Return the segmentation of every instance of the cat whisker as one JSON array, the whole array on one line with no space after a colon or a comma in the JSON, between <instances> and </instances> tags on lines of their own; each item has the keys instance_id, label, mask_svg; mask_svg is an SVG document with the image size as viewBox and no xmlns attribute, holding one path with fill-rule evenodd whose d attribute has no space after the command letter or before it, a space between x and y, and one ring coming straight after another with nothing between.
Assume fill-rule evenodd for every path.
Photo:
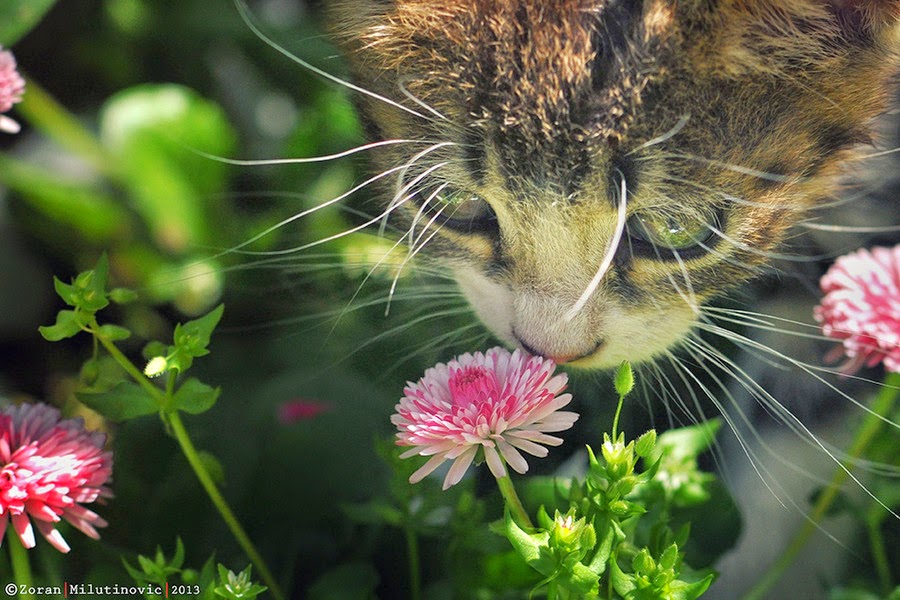
<instances>
[{"instance_id":1,"label":"cat whisker","mask_svg":"<svg viewBox=\"0 0 900 600\"><path fill-rule=\"evenodd\" d=\"M800 177L764 171L727 162L686 153L666 153L659 155L655 155L652 157L641 157L637 159L641 161L648 160L657 160L671 158L682 159L707 165L735 172L757 178L778 183L788 183L794 181L804 179Z\"/></svg>"},{"instance_id":2,"label":"cat whisker","mask_svg":"<svg viewBox=\"0 0 900 600\"><path fill-rule=\"evenodd\" d=\"M834 253L828 253L816 255L797 255L761 250L730 236L718 228L711 224L707 224L707 228L718 237L735 247L743 251L749 252L767 259L773 259L801 263L813 263L822 261L824 259L833 258Z\"/></svg>"},{"instance_id":3,"label":"cat whisker","mask_svg":"<svg viewBox=\"0 0 900 600\"><path fill-rule=\"evenodd\" d=\"M853 226L818 223L808 221L799 222L797 226L812 230L839 233L858 234L889 233L900 232L900 225L874 226Z\"/></svg>"},{"instance_id":4,"label":"cat whisker","mask_svg":"<svg viewBox=\"0 0 900 600\"><path fill-rule=\"evenodd\" d=\"M313 73L346 88L373 98L391 106L427 121L432 119L427 116L386 97L356 85L315 66L297 56L262 32L253 19L252 13L244 0L234 0L235 5L242 19L248 28L264 43L296 64Z\"/></svg>"},{"instance_id":5,"label":"cat whisker","mask_svg":"<svg viewBox=\"0 0 900 600\"><path fill-rule=\"evenodd\" d=\"M826 387L868 414L877 418L892 428L900 431L900 424L893 421L888 417L878 414L861 402L842 390L819 374L823 372L835 375L841 374L833 370L808 364L777 351L757 341L708 321L702 321L697 324L697 328L731 342L744 349L749 348L761 351L799 369Z\"/></svg>"},{"instance_id":6,"label":"cat whisker","mask_svg":"<svg viewBox=\"0 0 900 600\"><path fill-rule=\"evenodd\" d=\"M627 221L627 184L623 173L619 172L621 182L620 197L618 206L616 226L604 257L594 276L580 297L573 306L564 316L564 321L571 321L582 309L596 290L604 276L611 266L623 235Z\"/></svg>"},{"instance_id":7,"label":"cat whisker","mask_svg":"<svg viewBox=\"0 0 900 600\"><path fill-rule=\"evenodd\" d=\"M411 93L406 86L406 79L400 79L397 84L402 94L407 98L427 111L444 121L450 121L447 117L431 106Z\"/></svg>"},{"instance_id":8,"label":"cat whisker","mask_svg":"<svg viewBox=\"0 0 900 600\"><path fill-rule=\"evenodd\" d=\"M644 143L627 153L626 156L630 156L650 147L664 143L679 133L689 121L692 116L689 114L684 114L672 128L665 133Z\"/></svg>"},{"instance_id":9,"label":"cat whisker","mask_svg":"<svg viewBox=\"0 0 900 600\"><path fill-rule=\"evenodd\" d=\"M415 225L415 220L409 231L410 243L409 250L399 266L392 282L388 295L389 300L385 308L385 317L388 314L391 304L390 300L393 296L401 273L403 269L439 230L439 228L433 233L417 248L417 245L428 230L428 227L438 219L447 207L446 205L440 208L431 218L417 238L413 239L413 232ZM445 186L441 186L424 201L419 213L423 211L428 204Z\"/></svg>"},{"instance_id":10,"label":"cat whisker","mask_svg":"<svg viewBox=\"0 0 900 600\"><path fill-rule=\"evenodd\" d=\"M432 151L442 147L456 145L452 142L440 142L427 152L421 152L415 156L402 167L398 173L396 182L394 195L388 206L389 208L395 203L417 184L430 174L439 168L447 165L450 161L446 161L430 167L415 177L412 181L405 183L407 174L409 170ZM387 218L382 222L379 228L379 235L384 235L385 228L387 224ZM414 193L403 199L405 200L415 195Z\"/></svg>"},{"instance_id":11,"label":"cat whisker","mask_svg":"<svg viewBox=\"0 0 900 600\"><path fill-rule=\"evenodd\" d=\"M780 504L786 507L779 494L774 490L773 485L780 489L776 479L769 471L748 442L742 429L738 427L732 415L718 397L687 365L671 351L667 351L666 355L688 389L699 388L707 399L715 406L722 418L728 426L757 476L773 497ZM740 419L747 427L761 447L767 447L765 442L758 433L748 417L739 407L727 387L705 363L703 356L699 356L692 350L686 349L697 365L709 375L736 410ZM695 396L694 400L699 410L699 399ZM707 420L701 409L701 419Z\"/></svg>"},{"instance_id":12,"label":"cat whisker","mask_svg":"<svg viewBox=\"0 0 900 600\"><path fill-rule=\"evenodd\" d=\"M355 154L388 146L404 144L426 144L433 145L437 142L420 139L388 139L375 142L368 143L335 153L321 156L272 159L238 159L220 156L190 147L185 147L196 155L218 162L235 166L271 166L303 164L325 162L341 159Z\"/></svg>"}]
</instances>

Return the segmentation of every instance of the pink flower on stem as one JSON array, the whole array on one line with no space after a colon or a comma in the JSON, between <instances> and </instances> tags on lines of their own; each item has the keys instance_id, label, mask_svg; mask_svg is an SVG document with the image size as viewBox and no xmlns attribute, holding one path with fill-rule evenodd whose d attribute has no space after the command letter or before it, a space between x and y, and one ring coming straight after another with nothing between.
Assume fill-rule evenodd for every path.
<instances>
[{"instance_id":1,"label":"pink flower on stem","mask_svg":"<svg viewBox=\"0 0 900 600\"><path fill-rule=\"evenodd\" d=\"M277 408L278 421L284 425L288 425L303 421L309 421L332 408L330 404L316 400L302 399L293 399L283 403Z\"/></svg>"},{"instance_id":2,"label":"pink flower on stem","mask_svg":"<svg viewBox=\"0 0 900 600\"><path fill-rule=\"evenodd\" d=\"M837 349L835 359L843 353L848 359L841 369L844 373L853 373L863 366L872 367L883 361L887 371L900 372L900 245L893 248L875 247L870 250L862 249L839 258L820 281L824 297L814 313L825 335L842 341L842 349Z\"/></svg>"},{"instance_id":3,"label":"pink flower on stem","mask_svg":"<svg viewBox=\"0 0 900 600\"><path fill-rule=\"evenodd\" d=\"M0 45L0 113L4 113L10 110L14 104L20 102L24 93L25 82L18 72L15 59L11 52L2 50ZM19 124L7 116L0 114L0 131L17 134L20 129Z\"/></svg>"},{"instance_id":4,"label":"pink flower on stem","mask_svg":"<svg viewBox=\"0 0 900 600\"><path fill-rule=\"evenodd\" d=\"M506 464L520 474L527 472L528 465L521 452L542 458L548 454L547 446L558 446L564 440L546 433L568 430L578 418L577 413L559 410L571 401L571 394L561 394L567 383L566 374L552 375L556 365L552 360L528 355L518 350L511 352L496 346L484 353L464 354L446 364L440 363L429 369L417 383L409 382L391 420L398 429L398 445L412 447L400 456L406 458L416 455L431 456L429 460L409 478L411 483L417 483L446 461L453 461L443 483L444 490L459 482L474 459L481 453L495 478L507 477Z\"/></svg>"},{"instance_id":5,"label":"pink flower on stem","mask_svg":"<svg viewBox=\"0 0 900 600\"><path fill-rule=\"evenodd\" d=\"M112 453L104 450L105 433L86 431L82 419L60 420L60 411L45 404L25 404L18 406L8 406L0 411L0 544L10 520L24 548L36 546L32 522L49 543L62 552L68 552L70 548L56 528L56 523L64 519L91 538L99 539L96 528L107 524L100 516L83 506L112 494L104 484L110 479L112 468Z\"/></svg>"}]
</instances>

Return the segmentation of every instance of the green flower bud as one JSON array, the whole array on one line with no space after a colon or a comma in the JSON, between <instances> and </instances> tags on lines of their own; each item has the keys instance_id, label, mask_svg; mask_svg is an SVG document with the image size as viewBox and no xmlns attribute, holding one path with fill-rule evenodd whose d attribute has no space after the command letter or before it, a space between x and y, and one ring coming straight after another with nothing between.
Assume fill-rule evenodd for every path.
<instances>
[{"instance_id":1,"label":"green flower bud","mask_svg":"<svg viewBox=\"0 0 900 600\"><path fill-rule=\"evenodd\" d=\"M634 386L634 376L629 361L623 361L617 371L614 384L616 390L619 395L624 397L630 393Z\"/></svg>"},{"instance_id":2,"label":"green flower bud","mask_svg":"<svg viewBox=\"0 0 900 600\"><path fill-rule=\"evenodd\" d=\"M646 458L650 456L656 444L657 435L655 430L651 429L639 437L635 444L635 453L642 458Z\"/></svg>"},{"instance_id":3,"label":"green flower bud","mask_svg":"<svg viewBox=\"0 0 900 600\"><path fill-rule=\"evenodd\" d=\"M162 356L156 356L148 362L144 370L144 374L148 377L156 377L163 374L168 368L168 362L166 358Z\"/></svg>"}]
</instances>

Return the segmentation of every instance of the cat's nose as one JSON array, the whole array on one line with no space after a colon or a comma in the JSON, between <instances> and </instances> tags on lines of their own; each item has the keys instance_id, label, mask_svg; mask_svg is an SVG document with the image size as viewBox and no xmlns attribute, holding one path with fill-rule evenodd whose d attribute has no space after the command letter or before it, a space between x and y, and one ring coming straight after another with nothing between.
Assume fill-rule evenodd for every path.
<instances>
[{"instance_id":1,"label":"cat's nose","mask_svg":"<svg viewBox=\"0 0 900 600\"><path fill-rule=\"evenodd\" d=\"M599 342L593 347L585 352L548 352L540 349L528 343L520 336L514 332L513 334L519 344L524 350L533 355L540 356L551 359L557 364L563 364L575 361L593 354L601 346L603 342Z\"/></svg>"}]
</instances>

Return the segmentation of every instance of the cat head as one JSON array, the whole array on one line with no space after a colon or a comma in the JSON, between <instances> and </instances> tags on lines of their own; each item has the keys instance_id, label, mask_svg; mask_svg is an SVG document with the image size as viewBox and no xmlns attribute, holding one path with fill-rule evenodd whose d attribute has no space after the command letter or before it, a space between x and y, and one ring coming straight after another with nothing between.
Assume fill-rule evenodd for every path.
<instances>
[{"instance_id":1,"label":"cat head","mask_svg":"<svg viewBox=\"0 0 900 600\"><path fill-rule=\"evenodd\" d=\"M693 327L704 303L754 276L807 211L831 197L841 164L855 145L869 138L868 124L883 108L898 62L900 2L893 0L686 0L445 0L336 0L331 8L336 38L346 51L356 83L368 93L357 98L364 123L373 138L414 140L381 149L376 160L381 169L397 175L398 185L385 198L385 209L449 268L485 325L504 341L576 366L599 368L655 357L680 341Z\"/></svg>"}]
</instances>

